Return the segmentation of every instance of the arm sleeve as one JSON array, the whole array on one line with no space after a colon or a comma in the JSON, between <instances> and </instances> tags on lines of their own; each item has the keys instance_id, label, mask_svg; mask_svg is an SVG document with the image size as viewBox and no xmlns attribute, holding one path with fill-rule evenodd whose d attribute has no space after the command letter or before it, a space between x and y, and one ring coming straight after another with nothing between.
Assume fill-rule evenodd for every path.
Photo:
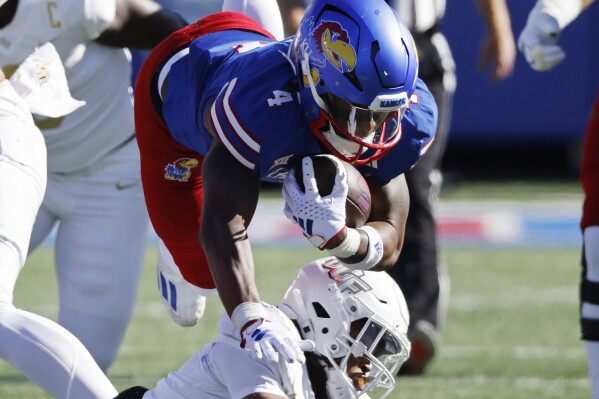
<instances>
[{"instance_id":1,"label":"arm sleeve","mask_svg":"<svg viewBox=\"0 0 599 399\"><path fill-rule=\"evenodd\" d=\"M241 399L248 395L258 392L264 392L285 397L286 395L282 388L277 375L264 361L253 360L246 351L236 346L235 347L227 343L220 343L214 346L210 354L210 362L217 377L220 381L227 389L232 399Z\"/></svg>"}]
</instances>

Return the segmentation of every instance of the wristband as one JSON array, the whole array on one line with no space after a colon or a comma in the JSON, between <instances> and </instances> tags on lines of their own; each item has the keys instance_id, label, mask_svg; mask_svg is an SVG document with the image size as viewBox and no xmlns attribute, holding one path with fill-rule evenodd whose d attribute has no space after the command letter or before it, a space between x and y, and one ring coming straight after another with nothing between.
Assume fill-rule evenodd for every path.
<instances>
[{"instance_id":1,"label":"wristband","mask_svg":"<svg viewBox=\"0 0 599 399\"><path fill-rule=\"evenodd\" d=\"M368 250L363 260L357 263L346 263L342 261L340 262L347 268L354 270L364 270L371 269L379 263L383 256L383 244L382 239L377 230L369 226L364 226L357 229L365 232L368 237Z\"/></svg>"},{"instance_id":2,"label":"wristband","mask_svg":"<svg viewBox=\"0 0 599 399\"><path fill-rule=\"evenodd\" d=\"M230 318L235 327L241 332L243 328L249 321L260 319L266 319L266 312L262 304L253 302L243 302L236 307L233 311Z\"/></svg>"},{"instance_id":3,"label":"wristband","mask_svg":"<svg viewBox=\"0 0 599 399\"><path fill-rule=\"evenodd\" d=\"M331 255L342 258L346 258L355 255L359 248L361 241L361 236L357 229L351 228L347 228L347 232L346 236L342 242L336 247L328 250Z\"/></svg>"}]
</instances>

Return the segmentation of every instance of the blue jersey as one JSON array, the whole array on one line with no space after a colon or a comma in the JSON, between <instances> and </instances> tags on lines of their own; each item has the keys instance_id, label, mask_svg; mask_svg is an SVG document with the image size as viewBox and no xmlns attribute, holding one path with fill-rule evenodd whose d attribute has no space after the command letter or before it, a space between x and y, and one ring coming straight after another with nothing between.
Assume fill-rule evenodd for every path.
<instances>
[{"instance_id":1,"label":"blue jersey","mask_svg":"<svg viewBox=\"0 0 599 399\"><path fill-rule=\"evenodd\" d=\"M207 153L213 139L204 125L204 115L208 111L213 129L230 152L240 163L260 176L261 180L281 183L291 167L306 156L328 152L308 126L302 114L303 110L299 101L294 64L288 57L291 38L278 43L256 33L228 30L208 34L197 38L190 43L189 53L174 64L170 71L168 89L162 108L163 116L174 139L203 156ZM382 181L391 179L409 170L421 157L432 141L436 126L436 107L432 96L422 81L418 80L413 100L402 121L401 139L386 156L370 164L358 167L361 172Z\"/></svg>"}]
</instances>

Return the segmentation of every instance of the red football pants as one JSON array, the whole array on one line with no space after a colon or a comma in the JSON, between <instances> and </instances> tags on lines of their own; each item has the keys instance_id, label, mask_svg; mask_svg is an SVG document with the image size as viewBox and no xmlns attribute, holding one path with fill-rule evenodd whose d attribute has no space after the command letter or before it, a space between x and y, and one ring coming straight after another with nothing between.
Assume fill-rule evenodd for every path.
<instances>
[{"instance_id":1,"label":"red football pants","mask_svg":"<svg viewBox=\"0 0 599 399\"><path fill-rule=\"evenodd\" d=\"M585 197L583 205L583 211L581 223L582 230L590 226L599 226L599 92L593 106L586 132L584 142L581 169L581 181Z\"/></svg>"},{"instance_id":2,"label":"red football pants","mask_svg":"<svg viewBox=\"0 0 599 399\"><path fill-rule=\"evenodd\" d=\"M175 32L155 47L141 67L136 82L134 111L136 132L141 158L141 175L146 204L152 224L157 234L165 244L186 281L204 289L215 288L205 254L199 242L203 195L201 170L203 158L200 154L180 144L173 139L166 125L153 106L151 92L157 89L150 87L154 77L163 62L190 43L193 39L208 33L224 30L244 30L251 31L273 38L270 34L253 20L241 14L232 12L222 12L211 15ZM177 178L172 180L173 172Z\"/></svg>"}]
</instances>

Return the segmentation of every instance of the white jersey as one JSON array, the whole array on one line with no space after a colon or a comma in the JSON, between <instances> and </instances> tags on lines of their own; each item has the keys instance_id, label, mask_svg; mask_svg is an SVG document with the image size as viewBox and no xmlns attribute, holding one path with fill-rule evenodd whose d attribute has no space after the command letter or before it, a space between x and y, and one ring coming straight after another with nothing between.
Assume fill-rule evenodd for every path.
<instances>
[{"instance_id":1,"label":"white jersey","mask_svg":"<svg viewBox=\"0 0 599 399\"><path fill-rule=\"evenodd\" d=\"M108 47L92 41L115 20L116 0L55 0L51 2L43 0L19 0L16 14L12 22L0 30L0 67L9 74L38 46L46 42L52 42L56 48L64 65L68 83L73 98L86 101L86 105L64 118L46 119L36 117L36 124L41 128L45 138L48 154L48 171L63 173L75 171L91 165L132 137L134 132L132 98L130 83L131 68L128 50Z\"/></svg>"},{"instance_id":2,"label":"white jersey","mask_svg":"<svg viewBox=\"0 0 599 399\"><path fill-rule=\"evenodd\" d=\"M264 361L253 360L247 351L240 348L240 335L226 314L222 316L218 324L219 337L189 359L178 371L172 372L158 382L157 386L144 394L143 399L167 398L172 399L194 399L198 398L209 399L239 399L256 392L264 392L285 397L292 397L296 399L314 399L305 364L287 363L281 359L276 367ZM288 317L275 307L264 303L268 320L274 323L285 326L295 338L300 339L298 331Z\"/></svg>"},{"instance_id":3,"label":"white jersey","mask_svg":"<svg viewBox=\"0 0 599 399\"><path fill-rule=\"evenodd\" d=\"M434 27L444 16L446 8L446 0L392 0L387 2L393 7L400 17L403 23L406 24L412 33L422 33Z\"/></svg>"}]
</instances>

